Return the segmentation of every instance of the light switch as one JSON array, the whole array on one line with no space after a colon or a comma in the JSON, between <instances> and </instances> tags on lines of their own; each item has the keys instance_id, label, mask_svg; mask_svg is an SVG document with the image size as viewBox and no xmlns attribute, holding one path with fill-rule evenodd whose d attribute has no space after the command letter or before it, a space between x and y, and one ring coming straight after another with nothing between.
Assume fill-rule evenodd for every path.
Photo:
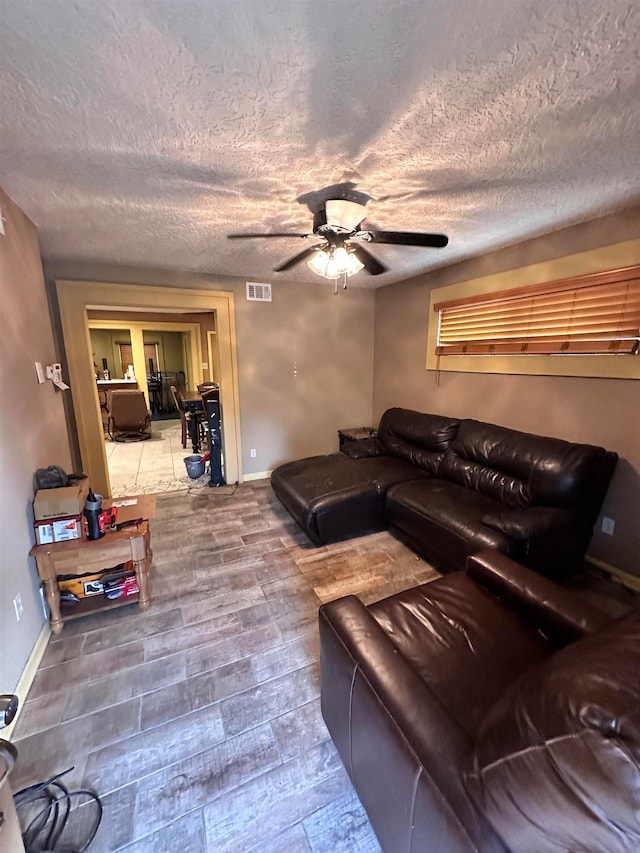
<instances>
[{"instance_id":1,"label":"light switch","mask_svg":"<svg viewBox=\"0 0 640 853\"><path fill-rule=\"evenodd\" d=\"M52 380L54 385L61 390L66 390L70 387L62 380L62 370L60 362L45 366L45 372L47 379Z\"/></svg>"},{"instance_id":2,"label":"light switch","mask_svg":"<svg viewBox=\"0 0 640 853\"><path fill-rule=\"evenodd\" d=\"M35 362L35 368L39 384L42 384L46 382L43 367L41 362Z\"/></svg>"}]
</instances>

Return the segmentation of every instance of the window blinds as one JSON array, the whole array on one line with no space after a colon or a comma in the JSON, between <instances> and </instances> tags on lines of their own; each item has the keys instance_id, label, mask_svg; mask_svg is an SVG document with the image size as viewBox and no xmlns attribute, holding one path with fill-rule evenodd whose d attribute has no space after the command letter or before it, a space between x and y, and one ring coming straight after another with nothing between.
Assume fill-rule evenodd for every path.
<instances>
[{"instance_id":1,"label":"window blinds","mask_svg":"<svg viewBox=\"0 0 640 853\"><path fill-rule=\"evenodd\" d=\"M120 351L121 366L122 376L125 376L128 365L133 365L133 353L131 344L127 343L118 343Z\"/></svg>"},{"instance_id":2,"label":"window blinds","mask_svg":"<svg viewBox=\"0 0 640 853\"><path fill-rule=\"evenodd\" d=\"M640 339L640 265L622 269L439 303L433 307L439 316L436 352L439 356L450 355L500 354L511 355L544 354L580 354L637 353Z\"/></svg>"},{"instance_id":3,"label":"window blinds","mask_svg":"<svg viewBox=\"0 0 640 853\"><path fill-rule=\"evenodd\" d=\"M119 348L122 372L122 376L125 376L128 365L133 365L133 350L130 343L123 343L117 342ZM153 373L158 369L157 348L157 343L144 344L144 350L145 364L148 366L151 359L154 366Z\"/></svg>"}]
</instances>

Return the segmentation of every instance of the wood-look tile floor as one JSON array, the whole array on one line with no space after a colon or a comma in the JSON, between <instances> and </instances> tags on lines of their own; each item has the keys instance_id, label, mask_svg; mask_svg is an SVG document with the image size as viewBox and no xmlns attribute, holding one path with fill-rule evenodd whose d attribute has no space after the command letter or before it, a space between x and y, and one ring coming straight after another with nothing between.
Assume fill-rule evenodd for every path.
<instances>
[{"instance_id":1,"label":"wood-look tile floor","mask_svg":"<svg viewBox=\"0 0 640 853\"><path fill-rule=\"evenodd\" d=\"M146 614L133 605L66 623L61 635L50 641L14 734L20 758L11 780L14 791L74 766L64 781L72 789L92 787L104 801L104 816L91 853L247 852L276 853L369 853L380 849L331 742L320 715L317 610L320 603L353 592L368 602L438 576L434 570L386 532L321 548L313 547L277 502L266 480L240 486L158 496L158 516L152 523L153 566L151 573L152 606Z\"/></svg>"}]
</instances>

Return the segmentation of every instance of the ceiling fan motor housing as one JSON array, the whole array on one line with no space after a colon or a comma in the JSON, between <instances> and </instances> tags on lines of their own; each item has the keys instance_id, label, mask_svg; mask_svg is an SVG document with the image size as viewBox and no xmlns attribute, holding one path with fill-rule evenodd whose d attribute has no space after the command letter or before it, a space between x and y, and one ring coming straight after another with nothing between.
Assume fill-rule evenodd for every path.
<instances>
[{"instance_id":1,"label":"ceiling fan motor housing","mask_svg":"<svg viewBox=\"0 0 640 853\"><path fill-rule=\"evenodd\" d=\"M313 225L313 233L324 236L330 233L345 235L352 234L358 229L360 222L357 223L353 228L327 219L326 211L322 210L314 214Z\"/></svg>"}]
</instances>

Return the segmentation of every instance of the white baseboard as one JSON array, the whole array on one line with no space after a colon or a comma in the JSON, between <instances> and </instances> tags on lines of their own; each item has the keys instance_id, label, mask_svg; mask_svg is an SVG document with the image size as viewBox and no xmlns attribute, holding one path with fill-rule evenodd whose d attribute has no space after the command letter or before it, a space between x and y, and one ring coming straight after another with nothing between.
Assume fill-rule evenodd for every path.
<instances>
[{"instance_id":1,"label":"white baseboard","mask_svg":"<svg viewBox=\"0 0 640 853\"><path fill-rule=\"evenodd\" d=\"M272 472L271 470L249 474L243 475L243 482L246 482L256 480L269 478Z\"/></svg>"},{"instance_id":2,"label":"white baseboard","mask_svg":"<svg viewBox=\"0 0 640 853\"><path fill-rule=\"evenodd\" d=\"M626 571L593 557L587 555L585 559L586 561L602 571L606 572L623 585L636 592L640 592L640 576Z\"/></svg>"},{"instance_id":3,"label":"white baseboard","mask_svg":"<svg viewBox=\"0 0 640 853\"><path fill-rule=\"evenodd\" d=\"M43 625L25 666L19 679L15 692L19 700L18 712L10 725L2 729L2 737L7 740L11 740L12 733L23 709L28 694L47 646L51 633L51 628L48 619Z\"/></svg>"}]
</instances>

